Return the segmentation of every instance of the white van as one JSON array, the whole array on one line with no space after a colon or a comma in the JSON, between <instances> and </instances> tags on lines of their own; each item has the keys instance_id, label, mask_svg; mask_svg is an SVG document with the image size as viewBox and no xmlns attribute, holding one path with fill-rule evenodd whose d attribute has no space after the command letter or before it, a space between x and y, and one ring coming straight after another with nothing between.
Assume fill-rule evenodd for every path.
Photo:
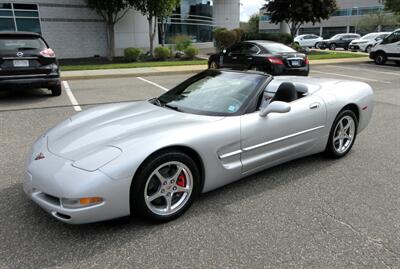
<instances>
[{"instance_id":1,"label":"white van","mask_svg":"<svg viewBox=\"0 0 400 269\"><path fill-rule=\"evenodd\" d=\"M397 65L400 65L400 29L397 29L392 33L374 46L371 51L369 57L374 60L376 64L381 65L385 64L387 60L394 61L395 61Z\"/></svg>"}]
</instances>

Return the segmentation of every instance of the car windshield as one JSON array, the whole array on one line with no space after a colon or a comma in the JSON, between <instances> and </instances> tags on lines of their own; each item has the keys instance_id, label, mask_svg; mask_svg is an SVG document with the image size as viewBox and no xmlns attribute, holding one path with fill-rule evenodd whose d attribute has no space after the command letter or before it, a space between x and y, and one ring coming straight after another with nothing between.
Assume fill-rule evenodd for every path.
<instances>
[{"instance_id":1,"label":"car windshield","mask_svg":"<svg viewBox=\"0 0 400 269\"><path fill-rule=\"evenodd\" d=\"M335 40L340 38L344 35L340 34L338 34L334 36L330 39L334 39Z\"/></svg>"},{"instance_id":2,"label":"car windshield","mask_svg":"<svg viewBox=\"0 0 400 269\"><path fill-rule=\"evenodd\" d=\"M220 71L210 71L204 72L185 82L168 92L158 98L159 105L175 110L194 114L224 116L234 115L240 111L254 94L258 88L258 85L264 81L266 77L262 75L236 72Z\"/></svg>"},{"instance_id":3,"label":"car windshield","mask_svg":"<svg viewBox=\"0 0 400 269\"><path fill-rule=\"evenodd\" d=\"M0 51L13 51L34 50L42 50L46 49L46 44L40 38L34 37L30 38L30 37L17 38L19 37L0 37Z\"/></svg>"},{"instance_id":4,"label":"car windshield","mask_svg":"<svg viewBox=\"0 0 400 269\"><path fill-rule=\"evenodd\" d=\"M373 39L379 35L380 34L368 34L364 36L360 39L364 40L368 40Z\"/></svg>"},{"instance_id":5,"label":"car windshield","mask_svg":"<svg viewBox=\"0 0 400 269\"><path fill-rule=\"evenodd\" d=\"M266 49L271 53L281 53L292 52L296 52L295 50L289 47L282 44L276 43L262 43L262 46Z\"/></svg>"}]
</instances>

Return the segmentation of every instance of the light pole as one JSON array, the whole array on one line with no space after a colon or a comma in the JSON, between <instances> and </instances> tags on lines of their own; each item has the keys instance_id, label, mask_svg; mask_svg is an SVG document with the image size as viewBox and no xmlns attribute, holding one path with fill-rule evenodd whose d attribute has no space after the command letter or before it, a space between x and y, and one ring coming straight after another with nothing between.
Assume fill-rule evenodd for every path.
<instances>
[{"instance_id":1,"label":"light pole","mask_svg":"<svg viewBox=\"0 0 400 269\"><path fill-rule=\"evenodd\" d=\"M353 7L353 9L356 9L356 17L357 15L355 26L355 33L357 33L358 24L359 18L358 19L359 13L359 7L355 6L357 7Z\"/></svg>"}]
</instances>

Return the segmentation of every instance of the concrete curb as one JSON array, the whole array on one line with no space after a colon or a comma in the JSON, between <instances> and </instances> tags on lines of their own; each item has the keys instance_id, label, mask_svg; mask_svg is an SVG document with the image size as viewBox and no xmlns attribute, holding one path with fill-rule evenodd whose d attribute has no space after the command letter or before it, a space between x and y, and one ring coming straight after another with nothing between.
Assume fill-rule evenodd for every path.
<instances>
[{"instance_id":1,"label":"concrete curb","mask_svg":"<svg viewBox=\"0 0 400 269\"><path fill-rule=\"evenodd\" d=\"M184 74L197 73L207 69L207 65L193 65L189 66L167 67L143 68L112 69L97 70L75 71L66 71L61 73L61 80L86 80L91 79L114 78L139 77L143 76L162 75L173 75ZM314 60L310 61L310 65L322 65L344 63L351 63L366 62L371 61L366 56L361 58L348 58L336 59L318 60Z\"/></svg>"}]
</instances>

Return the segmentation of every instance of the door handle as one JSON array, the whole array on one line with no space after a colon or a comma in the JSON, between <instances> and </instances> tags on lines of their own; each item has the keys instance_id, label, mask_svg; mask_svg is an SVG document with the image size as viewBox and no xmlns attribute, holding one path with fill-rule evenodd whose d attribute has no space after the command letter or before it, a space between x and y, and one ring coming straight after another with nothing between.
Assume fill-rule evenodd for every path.
<instances>
[{"instance_id":1,"label":"door handle","mask_svg":"<svg viewBox=\"0 0 400 269\"><path fill-rule=\"evenodd\" d=\"M311 104L309 108L312 109L318 109L320 107L320 103L314 103L312 104Z\"/></svg>"},{"instance_id":2,"label":"door handle","mask_svg":"<svg viewBox=\"0 0 400 269\"><path fill-rule=\"evenodd\" d=\"M253 59L253 57L249 57L246 59L251 60Z\"/></svg>"},{"instance_id":3,"label":"door handle","mask_svg":"<svg viewBox=\"0 0 400 269\"><path fill-rule=\"evenodd\" d=\"M236 60L238 58L236 57L232 57L233 60Z\"/></svg>"}]
</instances>

